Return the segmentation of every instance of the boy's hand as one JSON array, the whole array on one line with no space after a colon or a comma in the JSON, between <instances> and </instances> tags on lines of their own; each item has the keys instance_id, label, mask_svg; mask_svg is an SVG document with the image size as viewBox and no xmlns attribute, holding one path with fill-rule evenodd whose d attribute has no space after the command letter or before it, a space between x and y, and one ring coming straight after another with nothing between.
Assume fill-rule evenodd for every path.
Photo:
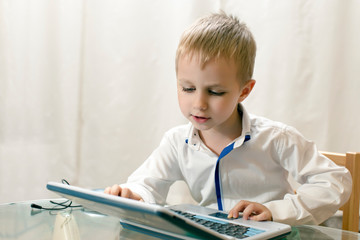
<instances>
[{"instance_id":1,"label":"boy's hand","mask_svg":"<svg viewBox=\"0 0 360 240\"><path fill-rule=\"evenodd\" d=\"M118 185L116 184L111 187L106 187L104 191L104 193L112 195L118 196L135 200L142 201L144 200L137 194L132 192L130 189L126 188L122 188Z\"/></svg>"},{"instance_id":2,"label":"boy's hand","mask_svg":"<svg viewBox=\"0 0 360 240\"><path fill-rule=\"evenodd\" d=\"M263 205L259 203L242 200L231 209L229 213L228 218L238 218L239 216L239 212L242 212L243 218L243 219L247 220L248 219L258 221L268 221L272 220L272 215L269 209Z\"/></svg>"}]
</instances>

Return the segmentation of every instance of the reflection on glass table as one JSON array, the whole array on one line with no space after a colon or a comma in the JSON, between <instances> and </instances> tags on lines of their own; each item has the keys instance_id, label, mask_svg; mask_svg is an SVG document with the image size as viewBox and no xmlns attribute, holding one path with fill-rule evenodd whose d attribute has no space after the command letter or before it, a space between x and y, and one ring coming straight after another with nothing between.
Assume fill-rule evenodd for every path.
<instances>
[{"instance_id":1,"label":"reflection on glass table","mask_svg":"<svg viewBox=\"0 0 360 240\"><path fill-rule=\"evenodd\" d=\"M59 210L47 210L31 208L31 204L35 203L45 208L51 208L55 206L47 200L32 201L6 204L0 205L0 239L17 239L21 240L38 239L68 240L89 239L101 239L105 240L118 239L159 239L153 237L122 228L118 218L104 215L98 213L84 208L78 208ZM301 226L292 227L292 232L283 239L322 239L326 240L331 239L346 239L351 240L356 239L360 239L360 235L353 232L343 231L339 229L316 226L305 225ZM64 199L57 199L56 201L60 202Z\"/></svg>"}]
</instances>

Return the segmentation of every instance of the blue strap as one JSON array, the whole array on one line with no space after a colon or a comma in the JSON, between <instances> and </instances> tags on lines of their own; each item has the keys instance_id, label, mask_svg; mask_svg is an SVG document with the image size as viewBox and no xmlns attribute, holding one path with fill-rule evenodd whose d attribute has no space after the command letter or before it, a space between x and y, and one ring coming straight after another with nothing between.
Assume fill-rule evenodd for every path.
<instances>
[{"instance_id":1,"label":"blue strap","mask_svg":"<svg viewBox=\"0 0 360 240\"><path fill-rule=\"evenodd\" d=\"M218 210L222 211L223 210L223 206L221 192L221 183L219 167L220 169L220 160L228 154L234 149L234 146L235 142L233 142L233 143L224 148L220 154L220 155L216 163L215 172L215 187L217 199L218 206ZM250 140L250 135L246 135L244 141L245 142L249 140Z\"/></svg>"}]
</instances>

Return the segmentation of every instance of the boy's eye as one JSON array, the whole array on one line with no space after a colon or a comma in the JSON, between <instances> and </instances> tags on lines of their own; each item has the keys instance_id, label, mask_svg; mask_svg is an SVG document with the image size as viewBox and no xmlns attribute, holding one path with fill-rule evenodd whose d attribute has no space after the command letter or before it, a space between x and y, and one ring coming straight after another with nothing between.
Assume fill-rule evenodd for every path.
<instances>
[{"instance_id":1,"label":"boy's eye","mask_svg":"<svg viewBox=\"0 0 360 240\"><path fill-rule=\"evenodd\" d=\"M216 96L221 96L225 94L225 92L220 91L208 90L209 94Z\"/></svg>"},{"instance_id":2,"label":"boy's eye","mask_svg":"<svg viewBox=\"0 0 360 240\"><path fill-rule=\"evenodd\" d=\"M184 87L181 89L185 92L191 92L195 91L195 88L189 87L190 88L186 87Z\"/></svg>"}]
</instances>

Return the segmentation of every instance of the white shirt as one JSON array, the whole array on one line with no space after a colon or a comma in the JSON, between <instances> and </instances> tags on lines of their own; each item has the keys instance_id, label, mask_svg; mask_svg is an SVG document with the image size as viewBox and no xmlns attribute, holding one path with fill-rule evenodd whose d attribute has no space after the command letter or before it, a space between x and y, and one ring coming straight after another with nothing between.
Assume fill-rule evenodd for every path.
<instances>
[{"instance_id":1,"label":"white shirt","mask_svg":"<svg viewBox=\"0 0 360 240\"><path fill-rule=\"evenodd\" d=\"M235 141L234 149L220 161L220 172L224 210L228 211L232 208L241 200L247 200L261 203L270 209L274 221L295 225L300 224L319 224L334 214L349 198L351 191L351 175L347 169L336 165L330 160L319 154L314 143L305 139L297 130L284 124L248 114L241 105L243 119L242 134ZM175 181L182 180L186 182L193 197L200 205L209 207L217 208L214 177L215 166L218 158L201 140L197 131L191 123L176 127L166 132L159 146L141 166L128 178L128 182L122 186L127 187L141 196L145 202L161 204L165 204L169 188ZM296 195L288 180L288 173L301 185L296 191ZM250 140L244 142L246 134L250 136Z\"/></svg>"}]
</instances>

